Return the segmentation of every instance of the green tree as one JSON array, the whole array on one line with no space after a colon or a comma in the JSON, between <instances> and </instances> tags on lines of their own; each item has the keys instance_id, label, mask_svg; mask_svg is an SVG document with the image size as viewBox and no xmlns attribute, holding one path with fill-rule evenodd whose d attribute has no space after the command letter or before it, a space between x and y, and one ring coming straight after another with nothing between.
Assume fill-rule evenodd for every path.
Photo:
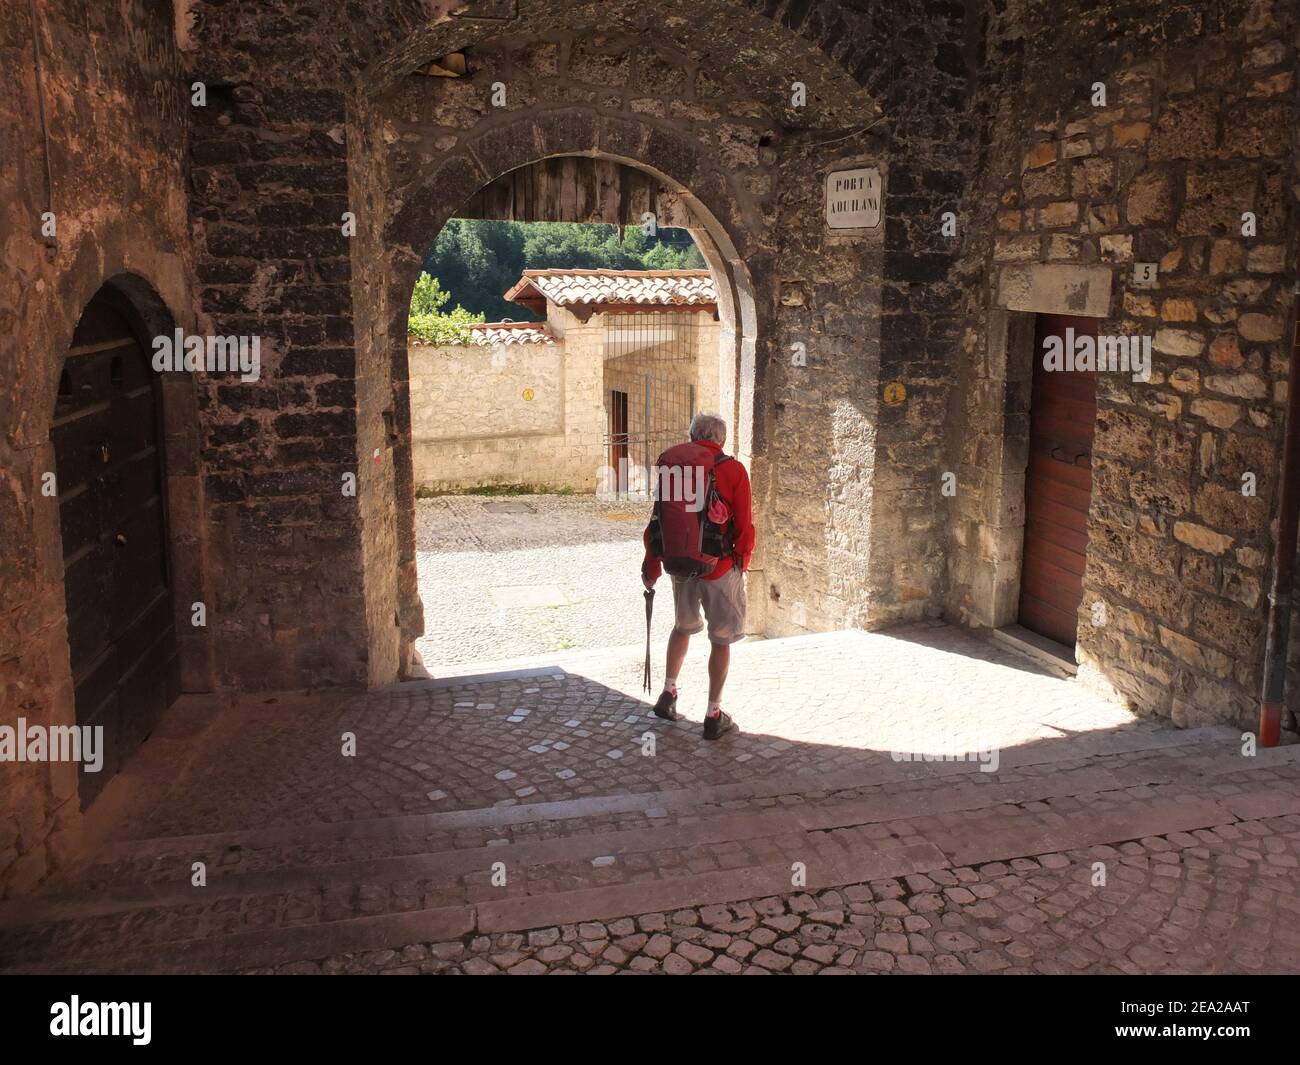
<instances>
[{"instance_id":1,"label":"green tree","mask_svg":"<svg viewBox=\"0 0 1300 1065\"><path fill-rule=\"evenodd\" d=\"M483 313L473 314L458 304L451 312L444 312L443 308L451 298L451 293L441 289L439 280L426 272L422 272L417 280L413 290L408 320L408 334L437 344L469 343L472 338L468 323L485 321Z\"/></svg>"},{"instance_id":2,"label":"green tree","mask_svg":"<svg viewBox=\"0 0 1300 1065\"><path fill-rule=\"evenodd\" d=\"M610 224L540 223L452 219L444 227L425 260L424 269L458 305L486 320L529 320L535 317L524 306L503 300L504 293L518 281L524 269L700 269L705 263L686 230L660 228L652 238L639 226L627 225L620 236L619 228Z\"/></svg>"}]
</instances>

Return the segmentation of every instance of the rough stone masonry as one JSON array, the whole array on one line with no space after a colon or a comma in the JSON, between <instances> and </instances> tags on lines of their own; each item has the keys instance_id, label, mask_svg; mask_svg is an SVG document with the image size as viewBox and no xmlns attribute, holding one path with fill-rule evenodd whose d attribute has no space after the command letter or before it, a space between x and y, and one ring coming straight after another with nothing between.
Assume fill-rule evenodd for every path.
<instances>
[{"instance_id":1,"label":"rough stone masonry","mask_svg":"<svg viewBox=\"0 0 1300 1065\"><path fill-rule=\"evenodd\" d=\"M58 503L40 491L55 462L49 434L65 354L85 306L106 284L134 306L142 332L261 337L261 377L172 373L161 387L167 544L184 691L366 687L402 678L423 625L416 576L405 310L418 265L445 220L503 174L560 155L594 156L646 171L686 208L718 285L736 357L728 415L753 476L761 532L749 592L764 633L782 635L941 616L983 628L1012 622L1019 578L1033 314L1092 314L1106 333L1152 335L1156 362L1150 383L1101 379L1078 654L1083 678L1176 723L1248 722L1259 685L1296 264L1296 10L1284 0L901 0L883 5L844 0L394 0L357 7L342 0L91 4L0 0L0 52L9 75L0 104L0 365L9 383L0 400L0 722L74 723ZM68 856L82 821L73 766L0 765L0 888L26 892ZM884 218L875 229L840 234L827 228L823 197L828 172L867 166L881 173ZM1135 263L1158 264L1154 286L1135 285Z\"/></svg>"}]
</instances>

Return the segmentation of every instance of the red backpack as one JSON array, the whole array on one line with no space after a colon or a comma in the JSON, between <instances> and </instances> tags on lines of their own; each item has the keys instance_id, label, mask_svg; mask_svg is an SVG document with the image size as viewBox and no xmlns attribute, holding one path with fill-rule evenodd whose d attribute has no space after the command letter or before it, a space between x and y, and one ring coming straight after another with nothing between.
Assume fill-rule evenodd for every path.
<instances>
[{"instance_id":1,"label":"red backpack","mask_svg":"<svg viewBox=\"0 0 1300 1065\"><path fill-rule=\"evenodd\" d=\"M716 490L715 467L732 460L730 456L715 453L703 444L688 442L669 448L660 456L656 465L655 502L649 525L651 554L662 561L664 570L671 576L684 579L709 574L720 560L731 555L734 549L734 522L728 505Z\"/></svg>"}]
</instances>

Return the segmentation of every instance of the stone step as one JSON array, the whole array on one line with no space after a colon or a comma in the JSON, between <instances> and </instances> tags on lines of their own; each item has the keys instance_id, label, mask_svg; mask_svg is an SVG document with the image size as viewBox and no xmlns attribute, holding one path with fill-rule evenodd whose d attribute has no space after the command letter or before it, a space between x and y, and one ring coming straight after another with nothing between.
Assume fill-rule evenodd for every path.
<instances>
[{"instance_id":1,"label":"stone step","mask_svg":"<svg viewBox=\"0 0 1300 1065\"><path fill-rule=\"evenodd\" d=\"M546 862L554 856L587 851L597 815L620 815L595 825L595 838L611 840L596 846L596 854L638 847L639 831L648 842L642 849L674 845L676 819L718 816L737 839L781 832L780 818L736 818L736 811L788 799L808 828L877 823L893 818L1035 800L1082 791L1101 791L1171 779L1176 770L1149 759L1138 765L1120 765L1110 763L1047 772L1010 782L976 773L970 763L926 763L894 766L884 779L913 785L903 794L874 793L849 810L842 806L844 793L879 787L879 770L818 780L823 790L809 797L807 779L760 781L745 792L735 786L474 810L328 825L284 827L241 834L150 840L109 845L83 876L38 898L37 907L95 895L96 903L81 903L89 914L192 897L191 863L206 862L209 896L237 895L236 883L292 890L307 867L323 870L318 880L335 883L351 878L371 883L377 870L392 869L390 880L416 878L437 869L487 868L503 845L523 845L528 862ZM1237 771L1247 763L1238 756L1207 753L1197 754L1202 773ZM1287 764L1300 755L1300 748L1283 748L1252 761L1251 766ZM1109 744L1118 753L1159 752L1170 748L1149 743L1119 745ZM577 844L538 845L539 830L549 839L580 833ZM1185 771L1189 758L1184 750L1177 765ZM360 843L372 852L357 856Z\"/></svg>"},{"instance_id":2,"label":"stone step","mask_svg":"<svg viewBox=\"0 0 1300 1065\"><path fill-rule=\"evenodd\" d=\"M203 905L218 909L226 902L280 900L305 887L318 892L324 883L353 889L357 884L436 873L446 878L466 869L483 873L483 884L445 905L408 907L397 912L319 921L307 913L299 923L185 939L170 939L153 931L194 908L192 888L180 896L117 899L121 911L93 912L104 900L84 904L52 902L44 914L28 912L25 941L7 943L14 971L63 966L95 971L170 971L169 965L211 971L229 963L250 967L347 950L376 949L443 938L441 928L488 932L603 919L684 905L731 902L791 890L791 859L802 862L810 889L845 886L870 880L1211 828L1251 817L1300 816L1300 797L1293 788L1280 792L1276 780L1218 786L1226 794L1210 799L1184 785L1122 785L1112 793L1101 787L1098 809L1078 811L1078 796L1115 780L1104 769L1092 766L1062 773L1061 787L1041 791L1029 800L1010 794L1018 785L975 785L991 801L972 807L952 789L936 789L925 814L913 798L892 809L860 802L707 817L694 824L515 844L502 847L255 874L233 874L211 884ZM488 887L485 862L505 861L508 869L542 863L587 863L602 849L616 858L644 851L702 847L753 838L769 845L739 867L646 881L587 885L568 890L516 881L506 892ZM96 954L94 936L117 929L136 921L138 939L154 939L137 957ZM57 963L44 962L60 937L91 949L65 953ZM1294 757L1272 758L1276 769L1296 769ZM1221 767L1221 775L1251 776L1235 764ZM979 813L978 822L961 820Z\"/></svg>"},{"instance_id":3,"label":"stone step","mask_svg":"<svg viewBox=\"0 0 1300 1065\"><path fill-rule=\"evenodd\" d=\"M909 817L1043 800L1088 791L1108 791L1124 786L1115 775L1098 766L1045 775L1017 783L977 785L958 782L904 796L836 802L833 794L823 802L737 813L722 807L703 807L689 820L656 825L653 821L609 832L580 831L551 837L431 851L412 838L413 852L371 859L298 863L250 872L213 866L202 894L205 900L285 893L309 886L389 883L437 876L464 876L489 870L494 862L505 861L508 868L625 857L632 854L880 824ZM85 889L46 895L5 909L0 923L51 921L117 913L144 906L192 904L196 889L190 885L192 855L169 855L165 879L148 883L112 882L97 889L91 899Z\"/></svg>"},{"instance_id":4,"label":"stone step","mask_svg":"<svg viewBox=\"0 0 1300 1065\"><path fill-rule=\"evenodd\" d=\"M687 876L660 883L607 885L526 897L484 900L472 905L437 907L299 926L242 932L196 940L154 944L136 954L119 952L8 966L11 972L212 972L238 968L256 968L341 953L400 948L408 944L446 941L476 934L523 930L670 910L679 906L721 904L771 896L791 890L790 868L783 860L743 868ZM1184 797L1136 802L1123 814L1088 815L1046 830L1042 818L1026 814L1019 823L975 839L951 855L931 843L861 846L832 856L823 848L807 868L806 888L811 892L911 874L1059 852L1067 846L1081 848L1119 844L1127 840L1209 829L1238 822L1232 804ZM1266 799L1300 819L1300 797L1291 795L1289 803L1266 791L1242 794L1235 802L1249 804Z\"/></svg>"},{"instance_id":5,"label":"stone step","mask_svg":"<svg viewBox=\"0 0 1300 1065\"><path fill-rule=\"evenodd\" d=\"M761 776L741 783L471 809L360 820L282 825L250 830L106 842L98 848L93 859L103 862L224 850L231 846L253 848L295 843L391 838L476 828L500 829L540 822L564 822L611 815L692 811L706 805L902 783L952 776L981 775L977 763L952 761L895 762L887 752L864 752L864 766L811 777L798 773ZM1237 733L1225 727L1185 730L1142 728L1108 731L1092 736L1073 736L1065 743L1023 747L1001 753L1000 768L1047 766L1101 756L1181 748L1228 752L1236 749ZM1288 747L1261 751L1259 765L1294 757L1284 753L1300 749Z\"/></svg>"},{"instance_id":6,"label":"stone step","mask_svg":"<svg viewBox=\"0 0 1300 1065\"><path fill-rule=\"evenodd\" d=\"M514 865L593 857L777 835L784 831L875 824L895 819L1037 801L1059 796L1165 783L1192 766L1204 777L1272 766L1295 766L1300 759L1300 748L1282 748L1249 760L1228 754L1178 752L1176 762L1162 759L1160 747L1141 760L1095 759L1083 768L1054 770L1007 781L999 777L939 775L921 779L899 794L867 787L868 796L849 802L858 789L828 790L813 796L788 796L791 805L782 808L768 796L698 802L677 818L665 810L628 810L622 799L663 800L664 794L430 815L441 821L477 825L483 815L518 823L487 825L484 831L402 836L410 818L395 819L399 825L366 823L318 828L363 830L317 844L295 845L284 840L285 829L218 838L218 845L239 847L236 863L227 851L190 849L190 845L211 846L209 839L143 841L139 856L121 844L78 880L0 911L0 923L11 924L70 914L81 916L193 899L192 862L205 861L208 874L207 898L235 897L252 892L293 891L306 883L329 884L420 879L437 873L462 873L490 867L509 846ZM624 817L604 822L580 819L582 812L622 810ZM358 855L360 841L370 850ZM712 818L713 826L697 827Z\"/></svg>"}]
</instances>

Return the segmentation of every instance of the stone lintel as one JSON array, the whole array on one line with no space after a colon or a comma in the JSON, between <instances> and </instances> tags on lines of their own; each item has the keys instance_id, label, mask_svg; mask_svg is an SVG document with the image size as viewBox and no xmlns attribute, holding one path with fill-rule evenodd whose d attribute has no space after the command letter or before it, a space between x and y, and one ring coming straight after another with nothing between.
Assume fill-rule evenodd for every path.
<instances>
[{"instance_id":1,"label":"stone lintel","mask_svg":"<svg viewBox=\"0 0 1300 1065\"><path fill-rule=\"evenodd\" d=\"M1002 267L999 276L996 303L1010 310L1104 318L1110 315L1113 268L1106 266L1080 266L1068 264L1027 264Z\"/></svg>"}]
</instances>

